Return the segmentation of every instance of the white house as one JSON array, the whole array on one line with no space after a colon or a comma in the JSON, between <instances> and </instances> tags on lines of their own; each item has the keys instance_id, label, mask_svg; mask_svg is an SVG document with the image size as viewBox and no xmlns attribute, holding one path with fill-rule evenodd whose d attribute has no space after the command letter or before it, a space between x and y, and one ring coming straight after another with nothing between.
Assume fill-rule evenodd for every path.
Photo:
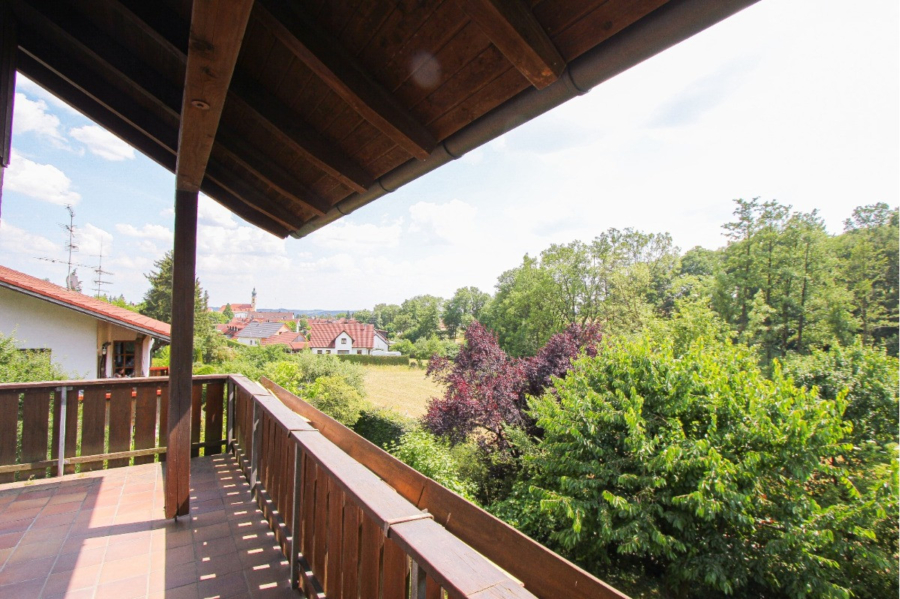
<instances>
[{"instance_id":1,"label":"white house","mask_svg":"<svg viewBox=\"0 0 900 599\"><path fill-rule=\"evenodd\" d=\"M331 323L311 322L309 346L312 353L322 354L359 355L369 355L374 352L387 351L389 347L387 341L380 332L375 330L373 325L355 322L337 322Z\"/></svg>"},{"instance_id":2,"label":"white house","mask_svg":"<svg viewBox=\"0 0 900 599\"><path fill-rule=\"evenodd\" d=\"M51 361L73 376L88 379L106 378L116 376L148 376L150 367L151 352L155 338L165 342L170 342L170 325L64 288L0 265L0 333L14 337L21 349L49 352Z\"/></svg>"}]
</instances>

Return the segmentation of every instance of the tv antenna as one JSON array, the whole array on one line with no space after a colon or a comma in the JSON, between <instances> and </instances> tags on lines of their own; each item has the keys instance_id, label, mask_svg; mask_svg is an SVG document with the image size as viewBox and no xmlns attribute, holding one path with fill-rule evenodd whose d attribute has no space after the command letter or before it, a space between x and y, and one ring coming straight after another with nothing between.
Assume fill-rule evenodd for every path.
<instances>
[{"instance_id":1,"label":"tv antenna","mask_svg":"<svg viewBox=\"0 0 900 599\"><path fill-rule=\"evenodd\" d=\"M109 275L111 276L115 273L103 270L102 266L103 250L103 241L101 237L100 244L100 254L95 256L98 258L98 266L92 270L97 274L97 278L93 281L96 286L94 289L96 293L95 297L100 298L102 291L102 286L111 284L111 282L102 280L104 275Z\"/></svg>"},{"instance_id":2,"label":"tv antenna","mask_svg":"<svg viewBox=\"0 0 900 599\"><path fill-rule=\"evenodd\" d=\"M73 261L73 253L78 251L78 247L75 241L75 236L77 227L74 224L74 218L75 214L71 204L67 204L65 207L69 214L69 225L62 224L60 225L69 236L64 246L68 253L68 260L61 260L44 257L37 257L37 259L57 264L67 264L66 289L80 292L80 284L78 283L77 275L73 277L74 271L73 266L93 269L93 266L79 263Z\"/></svg>"}]
</instances>

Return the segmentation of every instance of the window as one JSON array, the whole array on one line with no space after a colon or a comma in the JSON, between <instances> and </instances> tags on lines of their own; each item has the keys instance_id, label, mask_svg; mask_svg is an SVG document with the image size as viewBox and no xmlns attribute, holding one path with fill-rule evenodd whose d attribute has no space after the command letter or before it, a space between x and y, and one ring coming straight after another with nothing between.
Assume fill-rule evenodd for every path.
<instances>
[{"instance_id":1,"label":"window","mask_svg":"<svg viewBox=\"0 0 900 599\"><path fill-rule=\"evenodd\" d=\"M318 355L319 354L322 354L322 350L320 349L321 350L317 350Z\"/></svg>"},{"instance_id":2,"label":"window","mask_svg":"<svg viewBox=\"0 0 900 599\"><path fill-rule=\"evenodd\" d=\"M336 352L340 355L344 355L349 354L349 350L339 350Z\"/></svg>"},{"instance_id":3,"label":"window","mask_svg":"<svg viewBox=\"0 0 900 599\"><path fill-rule=\"evenodd\" d=\"M362 350L357 350L357 354L360 355L362 354Z\"/></svg>"},{"instance_id":4,"label":"window","mask_svg":"<svg viewBox=\"0 0 900 599\"><path fill-rule=\"evenodd\" d=\"M341 339L341 344L344 345L346 345L347 341L346 337Z\"/></svg>"},{"instance_id":5,"label":"window","mask_svg":"<svg viewBox=\"0 0 900 599\"><path fill-rule=\"evenodd\" d=\"M134 376L135 344L133 341L117 341L113 343L113 376L117 377Z\"/></svg>"}]
</instances>

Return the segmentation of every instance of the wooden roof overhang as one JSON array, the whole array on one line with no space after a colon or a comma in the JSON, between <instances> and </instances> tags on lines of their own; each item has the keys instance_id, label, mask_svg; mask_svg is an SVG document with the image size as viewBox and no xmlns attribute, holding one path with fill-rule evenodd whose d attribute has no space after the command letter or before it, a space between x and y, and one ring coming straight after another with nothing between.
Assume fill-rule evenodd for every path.
<instances>
[{"instance_id":1,"label":"wooden roof overhang","mask_svg":"<svg viewBox=\"0 0 900 599\"><path fill-rule=\"evenodd\" d=\"M13 0L8 3L16 22L16 69L177 175L179 189L196 187L244 219L279 237L304 235L434 169L747 6L756 0L406 0L310 0L302 2L235 0L219 22L192 22L192 0ZM203 77L221 87L222 103L191 121L182 120L182 112L205 104L197 94L210 93ZM236 57L216 51L203 56L211 35ZM233 76L216 78L217 70L232 67Z\"/></svg>"}]
</instances>

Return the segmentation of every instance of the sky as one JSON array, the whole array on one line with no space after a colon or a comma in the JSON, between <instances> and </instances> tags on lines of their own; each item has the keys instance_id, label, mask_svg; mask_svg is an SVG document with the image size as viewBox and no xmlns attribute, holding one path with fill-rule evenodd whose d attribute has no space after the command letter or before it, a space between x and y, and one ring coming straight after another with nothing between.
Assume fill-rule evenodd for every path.
<instances>
[{"instance_id":1,"label":"sky","mask_svg":"<svg viewBox=\"0 0 900 599\"><path fill-rule=\"evenodd\" d=\"M492 293L498 276L555 243L589 240L611 227L670 233L683 252L697 245L713 249L725 245L721 226L730 220L735 198L775 199L800 211L818 210L830 233L839 233L854 207L882 201L896 207L900 195L900 5L894 0L868 0L854 9L834 0L765 0L536 119L305 238L280 240L246 223L210 199L200 196L197 271L212 305L249 302L252 288L257 290L259 308L356 310L428 293L449 298L458 287L473 285ZM5 175L0 226L0 264L64 285L67 266L37 258L66 259L66 203L75 210L78 275L90 293L101 251L106 293L138 302L148 288L144 275L172 244L174 176L20 75L16 87L12 162Z\"/></svg>"}]
</instances>

